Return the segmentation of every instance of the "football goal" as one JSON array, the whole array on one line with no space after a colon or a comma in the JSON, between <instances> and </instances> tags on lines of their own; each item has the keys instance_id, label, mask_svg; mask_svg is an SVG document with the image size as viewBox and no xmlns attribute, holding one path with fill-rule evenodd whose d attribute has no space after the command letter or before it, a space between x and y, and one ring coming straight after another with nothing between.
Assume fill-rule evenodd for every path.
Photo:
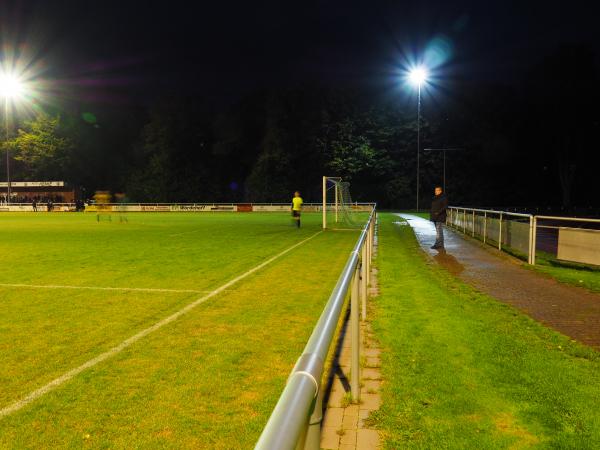
<instances>
[{"instance_id":1,"label":"football goal","mask_svg":"<svg viewBox=\"0 0 600 450\"><path fill-rule=\"evenodd\" d=\"M358 205L353 204L350 192L350 183L344 181L339 177L333 177L323 176L322 224L324 229L328 228L328 222L330 227L336 224L342 224L346 226L353 227L357 226L359 222L355 216Z\"/></svg>"}]
</instances>

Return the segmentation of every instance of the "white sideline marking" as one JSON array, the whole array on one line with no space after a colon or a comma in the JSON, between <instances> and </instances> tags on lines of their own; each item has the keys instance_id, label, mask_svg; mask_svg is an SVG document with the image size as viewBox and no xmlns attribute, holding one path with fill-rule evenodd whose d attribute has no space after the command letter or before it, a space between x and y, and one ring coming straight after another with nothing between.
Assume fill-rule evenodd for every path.
<instances>
[{"instance_id":1,"label":"white sideline marking","mask_svg":"<svg viewBox=\"0 0 600 450\"><path fill-rule=\"evenodd\" d=\"M37 289L72 289L95 290L122 291L131 291L154 292L188 293L209 293L209 290L196 290L180 289L146 288L109 287L80 286L58 285L42 285L20 284L8 284L0 283L0 287L36 288Z\"/></svg>"},{"instance_id":2,"label":"white sideline marking","mask_svg":"<svg viewBox=\"0 0 600 450\"><path fill-rule=\"evenodd\" d=\"M67 372L43 386L33 391L21 399L0 410L0 418L4 417L15 412L86 370L111 357L153 332L172 322L199 305L255 272L259 270L287 253L322 233L322 231L320 231L272 257L255 267L240 275L202 297L187 305L178 311L147 328L130 337L111 349Z\"/></svg>"},{"instance_id":3,"label":"white sideline marking","mask_svg":"<svg viewBox=\"0 0 600 450\"><path fill-rule=\"evenodd\" d=\"M193 230L179 233L171 234L170 233L169 237L181 236L182 235L194 233L201 231L203 230L201 229L195 229L197 230Z\"/></svg>"}]
</instances>

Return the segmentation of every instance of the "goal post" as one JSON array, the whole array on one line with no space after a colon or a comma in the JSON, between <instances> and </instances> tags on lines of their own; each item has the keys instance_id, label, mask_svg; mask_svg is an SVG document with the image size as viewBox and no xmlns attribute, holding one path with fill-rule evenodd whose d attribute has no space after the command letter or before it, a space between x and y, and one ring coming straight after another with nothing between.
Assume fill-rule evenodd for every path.
<instances>
[{"instance_id":1,"label":"goal post","mask_svg":"<svg viewBox=\"0 0 600 450\"><path fill-rule=\"evenodd\" d=\"M354 225L352 217L352 202L349 191L349 183L343 181L341 177L337 177L323 176L322 183L322 223L323 229L328 229L328 221L334 221L335 224L343 222L349 225ZM327 215L330 214L329 220Z\"/></svg>"}]
</instances>

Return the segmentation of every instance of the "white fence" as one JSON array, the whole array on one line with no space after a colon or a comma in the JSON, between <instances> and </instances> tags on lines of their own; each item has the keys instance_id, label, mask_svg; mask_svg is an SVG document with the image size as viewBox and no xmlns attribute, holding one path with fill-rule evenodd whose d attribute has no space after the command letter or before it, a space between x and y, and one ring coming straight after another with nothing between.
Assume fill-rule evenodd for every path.
<instances>
[{"instance_id":1,"label":"white fence","mask_svg":"<svg viewBox=\"0 0 600 450\"><path fill-rule=\"evenodd\" d=\"M480 239L485 243L495 246L500 250L504 247L517 250L527 256L528 264L534 264L535 252L533 247L534 239L533 215L514 213L502 211L467 208L455 207L448 207L447 224L464 233Z\"/></svg>"},{"instance_id":2,"label":"white fence","mask_svg":"<svg viewBox=\"0 0 600 450\"><path fill-rule=\"evenodd\" d=\"M174 204L168 203L130 203L112 204L93 204L85 206L85 212L290 212L291 203L178 203ZM29 203L21 204L12 203L0 205L0 212L34 212L33 206ZM55 203L52 211L60 212L75 211L75 203ZM373 208L373 203L355 203L351 205L352 210L359 212L370 212ZM322 203L305 203L302 211L309 212L322 212ZM47 211L47 204L37 204L37 211Z\"/></svg>"},{"instance_id":3,"label":"white fence","mask_svg":"<svg viewBox=\"0 0 600 450\"><path fill-rule=\"evenodd\" d=\"M529 264L536 265L536 253L541 253L548 259L554 259L564 261L600 266L600 219L591 219L571 217L546 216L516 213L504 211L456 207L448 207L447 225L497 248L516 251L526 256Z\"/></svg>"}]
</instances>

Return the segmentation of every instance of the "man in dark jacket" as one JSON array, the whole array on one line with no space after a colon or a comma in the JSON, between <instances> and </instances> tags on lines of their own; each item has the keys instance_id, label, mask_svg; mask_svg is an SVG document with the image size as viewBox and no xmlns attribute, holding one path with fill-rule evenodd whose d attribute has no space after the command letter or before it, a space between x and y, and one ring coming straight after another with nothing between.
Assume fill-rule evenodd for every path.
<instances>
[{"instance_id":1,"label":"man in dark jacket","mask_svg":"<svg viewBox=\"0 0 600 450\"><path fill-rule=\"evenodd\" d=\"M448 201L440 186L435 186L435 196L432 201L430 220L435 223L436 233L436 243L430 248L435 249L444 249L444 244L443 225L446 221L446 212L448 205Z\"/></svg>"}]
</instances>

